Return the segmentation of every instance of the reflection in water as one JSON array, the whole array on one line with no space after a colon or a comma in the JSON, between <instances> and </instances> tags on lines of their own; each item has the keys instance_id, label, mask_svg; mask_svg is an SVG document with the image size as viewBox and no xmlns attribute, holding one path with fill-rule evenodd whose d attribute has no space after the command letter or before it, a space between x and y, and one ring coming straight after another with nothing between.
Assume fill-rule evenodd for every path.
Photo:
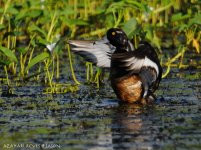
<instances>
[{"instance_id":1,"label":"reflection in water","mask_svg":"<svg viewBox=\"0 0 201 150\"><path fill-rule=\"evenodd\" d=\"M114 116L112 124L112 136L113 148L116 149L134 149L132 148L139 149L151 149L153 148L149 145L144 145L145 143L145 139L149 138L145 136L149 136L147 135L142 135L143 119L141 114L144 112L144 107L143 107L140 105L132 104L134 105L128 104L123 104L125 105L120 105L117 109Z\"/></svg>"}]
</instances>

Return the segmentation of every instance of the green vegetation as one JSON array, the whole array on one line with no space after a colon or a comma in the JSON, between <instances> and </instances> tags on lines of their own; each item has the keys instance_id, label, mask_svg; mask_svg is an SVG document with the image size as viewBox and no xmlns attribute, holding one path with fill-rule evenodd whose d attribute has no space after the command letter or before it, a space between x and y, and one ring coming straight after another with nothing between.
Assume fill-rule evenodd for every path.
<instances>
[{"instance_id":1,"label":"green vegetation","mask_svg":"<svg viewBox=\"0 0 201 150\"><path fill-rule=\"evenodd\" d=\"M185 58L186 52L200 53L201 23L201 13L200 9L201 3L199 0L157 0L153 1L145 0L140 1L134 0L104 0L100 1L90 0L60 0L56 1L50 0L2 0L0 3L0 63L2 72L5 72L5 77L1 80L6 82L7 86L12 86L13 81L26 81L32 79L38 81L43 78L47 87L45 91L49 93L57 93L63 91L73 91L79 89L70 84L64 85L53 82L53 79L60 78L60 70L65 68L59 68L63 60L61 58L65 52L69 58L65 58L71 71L72 77L76 85L79 84L74 73L73 66L73 58L70 52L69 47L66 42L69 39L97 39L102 37L110 27L122 27L136 46L140 38L150 41L158 50L163 66L168 68L164 75L165 77L169 72L172 67L188 67L189 65L200 66L200 62L194 59L192 64L185 63ZM97 74L94 75L91 65L87 64L87 67L92 69L87 71L87 81L94 82L99 86L99 82L100 70L97 70ZM59 89L59 87L66 87L66 89ZM164 48L170 50L164 52Z\"/></svg>"}]
</instances>

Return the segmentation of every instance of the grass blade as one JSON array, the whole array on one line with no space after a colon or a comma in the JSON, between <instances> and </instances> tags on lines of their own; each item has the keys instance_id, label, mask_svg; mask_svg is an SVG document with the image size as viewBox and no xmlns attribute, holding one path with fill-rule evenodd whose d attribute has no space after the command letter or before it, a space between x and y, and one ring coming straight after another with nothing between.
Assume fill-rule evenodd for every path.
<instances>
[{"instance_id":1,"label":"grass blade","mask_svg":"<svg viewBox=\"0 0 201 150\"><path fill-rule=\"evenodd\" d=\"M5 54L13 63L13 61L16 62L18 61L14 53L9 49L5 47L1 46L0 47L0 51L3 52L4 56Z\"/></svg>"},{"instance_id":2,"label":"grass blade","mask_svg":"<svg viewBox=\"0 0 201 150\"><path fill-rule=\"evenodd\" d=\"M38 55L32 59L26 68L26 71L32 67L36 64L45 59L49 57L50 56L49 53L45 52L41 53L40 55Z\"/></svg>"}]
</instances>

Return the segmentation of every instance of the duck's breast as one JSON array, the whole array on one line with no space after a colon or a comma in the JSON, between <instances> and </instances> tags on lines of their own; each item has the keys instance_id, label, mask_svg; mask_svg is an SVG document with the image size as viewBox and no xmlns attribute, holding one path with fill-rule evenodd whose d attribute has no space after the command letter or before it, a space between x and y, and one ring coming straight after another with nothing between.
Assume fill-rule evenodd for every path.
<instances>
[{"instance_id":1,"label":"duck's breast","mask_svg":"<svg viewBox=\"0 0 201 150\"><path fill-rule=\"evenodd\" d=\"M111 79L111 84L113 89L117 96L120 100L125 101L131 103L138 101L142 99L143 91L142 83L140 77L137 75L130 75L132 76L117 78L119 79Z\"/></svg>"}]
</instances>

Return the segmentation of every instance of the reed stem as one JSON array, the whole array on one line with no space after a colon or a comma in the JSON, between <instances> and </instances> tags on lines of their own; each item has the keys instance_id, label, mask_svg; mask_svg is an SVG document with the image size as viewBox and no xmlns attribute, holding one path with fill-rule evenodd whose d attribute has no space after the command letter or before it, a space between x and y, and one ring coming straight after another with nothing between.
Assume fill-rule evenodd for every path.
<instances>
[{"instance_id":1,"label":"reed stem","mask_svg":"<svg viewBox=\"0 0 201 150\"><path fill-rule=\"evenodd\" d=\"M72 76L73 79L75 83L79 85L80 83L76 78L74 71L73 64L72 63L72 59L70 50L70 46L68 45L67 44L67 49L69 58L70 68Z\"/></svg>"}]
</instances>

